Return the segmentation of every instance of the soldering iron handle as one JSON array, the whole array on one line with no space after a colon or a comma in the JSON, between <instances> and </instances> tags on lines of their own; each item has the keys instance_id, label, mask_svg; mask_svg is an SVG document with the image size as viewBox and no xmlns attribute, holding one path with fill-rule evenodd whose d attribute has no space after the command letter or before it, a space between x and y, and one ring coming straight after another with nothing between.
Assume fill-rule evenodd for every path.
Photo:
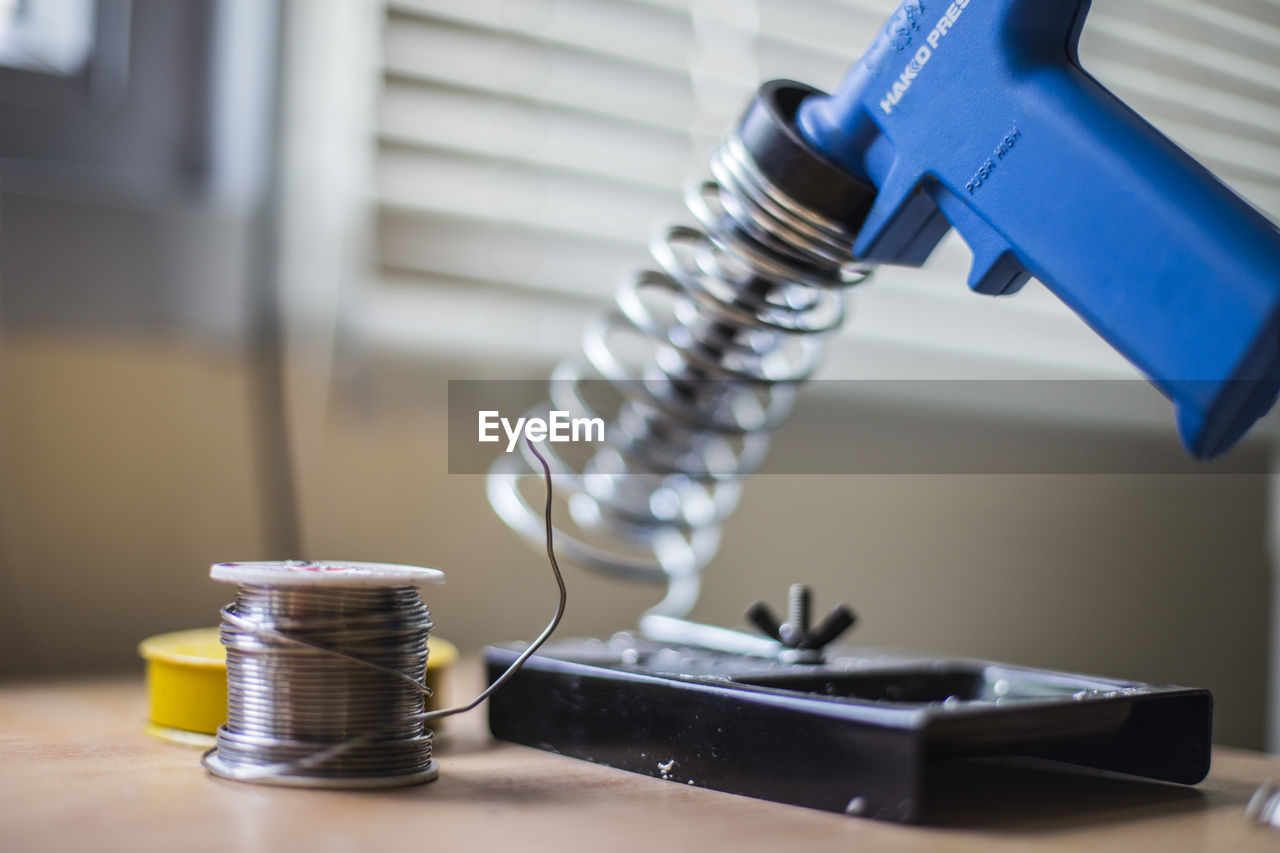
<instances>
[{"instance_id":1,"label":"soldering iron handle","mask_svg":"<svg viewBox=\"0 0 1280 853\"><path fill-rule=\"evenodd\" d=\"M807 98L796 115L799 132L828 158L874 184L879 192L854 244L857 257L889 263L919 264L952 225L975 252L969 286L987 294L1013 293L1030 275L1036 276L1174 401L1183 441L1194 456L1207 459L1227 449L1271 406L1280 387L1280 230L1081 69L1076 51L1089 0L907 0L898 10L834 94Z\"/></svg>"}]
</instances>

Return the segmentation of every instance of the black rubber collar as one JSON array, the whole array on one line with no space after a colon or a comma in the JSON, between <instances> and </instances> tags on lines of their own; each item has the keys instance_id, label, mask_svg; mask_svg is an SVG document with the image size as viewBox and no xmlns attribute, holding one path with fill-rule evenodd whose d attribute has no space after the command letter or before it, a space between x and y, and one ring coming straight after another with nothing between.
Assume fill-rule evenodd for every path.
<instances>
[{"instance_id":1,"label":"black rubber collar","mask_svg":"<svg viewBox=\"0 0 1280 853\"><path fill-rule=\"evenodd\" d=\"M840 168L818 152L801 137L795 126L796 114L802 101L812 95L825 96L820 90L789 80L773 80L763 84L739 123L738 134L762 175L789 197L854 233L860 228L876 196L876 188Z\"/></svg>"}]
</instances>

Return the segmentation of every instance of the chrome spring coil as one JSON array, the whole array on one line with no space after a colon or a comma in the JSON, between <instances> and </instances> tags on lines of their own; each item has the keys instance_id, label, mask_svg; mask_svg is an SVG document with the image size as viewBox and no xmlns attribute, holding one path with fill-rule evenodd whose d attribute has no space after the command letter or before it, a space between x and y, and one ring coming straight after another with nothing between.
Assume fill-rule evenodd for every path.
<instances>
[{"instance_id":1,"label":"chrome spring coil","mask_svg":"<svg viewBox=\"0 0 1280 853\"><path fill-rule=\"evenodd\" d=\"M228 718L217 734L218 774L269 781L274 776L287 775L289 784L354 786L401 784L433 773L431 731L424 728L422 687L427 663L427 638L433 624L418 589L412 586L312 588L240 585L234 602L222 609L221 637L227 653Z\"/></svg>"},{"instance_id":2,"label":"chrome spring coil","mask_svg":"<svg viewBox=\"0 0 1280 853\"><path fill-rule=\"evenodd\" d=\"M605 444L576 469L549 444L544 445L580 536L557 528L559 548L586 567L628 579L667 584L667 596L645 618L682 617L696 602L701 570L718 549L722 525L737 506L742 479L764 462L770 435L791 413L795 388L819 366L823 336L841 325L845 312L845 288L868 279L872 268L855 263L850 250L855 235L790 197L762 175L739 136L734 133L710 157L711 179L690 188L684 199L697 224L659 228L649 246L656 266L625 277L617 292L615 308L588 325L580 353L557 366L551 380L550 408L608 420ZM532 543L541 542L540 516L521 493L520 480L536 470L528 452L522 458L506 453L495 462L488 477L488 499L503 520ZM606 412L596 401L598 379L612 388L616 403ZM545 403L528 414L546 417ZM623 353L638 349L643 353L629 360Z\"/></svg>"}]
</instances>

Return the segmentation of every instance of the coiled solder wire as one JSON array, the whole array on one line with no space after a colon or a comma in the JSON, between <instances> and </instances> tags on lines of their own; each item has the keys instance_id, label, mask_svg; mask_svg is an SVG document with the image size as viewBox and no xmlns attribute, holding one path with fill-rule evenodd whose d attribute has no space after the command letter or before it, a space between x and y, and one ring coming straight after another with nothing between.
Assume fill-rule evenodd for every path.
<instances>
[{"instance_id":1,"label":"coiled solder wire","mask_svg":"<svg viewBox=\"0 0 1280 853\"><path fill-rule=\"evenodd\" d=\"M377 730L379 735L315 763L294 767L288 775L313 779L380 780L387 784L408 782L432 771L430 732L423 727L421 687L427 664L426 640L433 623L416 587L268 587L242 584L233 603L223 609L222 641L228 652L228 720L218 733L217 753L224 765L255 768L296 763L361 733Z\"/></svg>"},{"instance_id":2,"label":"coiled solder wire","mask_svg":"<svg viewBox=\"0 0 1280 853\"><path fill-rule=\"evenodd\" d=\"M204 765L216 775L237 780L310 787L382 787L428 781L437 775L428 721L472 709L503 685L550 636L563 616L567 593L554 553L551 515L552 487L549 469L530 442L530 450L543 464L547 494L545 508L548 558L559 589L559 601L550 623L509 668L468 704L447 709L424 711L428 635L434 623L417 587L410 585L362 586L275 586L253 583L239 584L235 601L222 609L221 637L227 652L228 718L217 734L217 746L204 755Z\"/></svg>"}]
</instances>

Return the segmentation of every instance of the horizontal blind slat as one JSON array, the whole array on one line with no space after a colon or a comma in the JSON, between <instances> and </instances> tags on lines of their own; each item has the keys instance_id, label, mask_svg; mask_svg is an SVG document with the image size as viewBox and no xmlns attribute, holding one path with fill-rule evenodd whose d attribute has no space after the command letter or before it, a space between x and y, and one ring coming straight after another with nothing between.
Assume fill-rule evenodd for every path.
<instances>
[{"instance_id":1,"label":"horizontal blind slat","mask_svg":"<svg viewBox=\"0 0 1280 853\"><path fill-rule=\"evenodd\" d=\"M546 230L561 231L627 243L641 243L657 219L681 214L679 195L577 175L550 172L515 164L499 164L481 158L466 159L443 153L382 150L377 167L378 200L397 207Z\"/></svg>"},{"instance_id":2,"label":"horizontal blind slat","mask_svg":"<svg viewBox=\"0 0 1280 853\"><path fill-rule=\"evenodd\" d=\"M474 222L455 218L415 214L384 208L378 218L376 247L380 266L394 269L454 276L492 282L515 282L532 289L602 300L614 287L621 271L645 261L643 244L630 246L571 234L514 227L494 222Z\"/></svg>"},{"instance_id":3,"label":"horizontal blind slat","mask_svg":"<svg viewBox=\"0 0 1280 853\"><path fill-rule=\"evenodd\" d=\"M518 161L554 169L578 171L629 183L638 183L675 191L688 179L693 152L688 135L649 127L639 127L598 115L587 114L500 98L481 98L469 93L434 87L408 86L389 81L380 100L378 131L381 139L399 144L450 150L471 156Z\"/></svg>"},{"instance_id":4,"label":"horizontal blind slat","mask_svg":"<svg viewBox=\"0 0 1280 853\"><path fill-rule=\"evenodd\" d=\"M520 36L525 39L573 46L609 57L623 58L639 64L680 72L684 71L690 31L687 14L676 10L596 0L409 0L390 0L390 12L457 22Z\"/></svg>"},{"instance_id":5,"label":"horizontal blind slat","mask_svg":"<svg viewBox=\"0 0 1280 853\"><path fill-rule=\"evenodd\" d=\"M1163 76L1170 80L1207 86L1219 91L1263 103L1274 103L1280 94L1280 67L1264 69L1252 77L1244 68L1245 62L1229 63L1202 59L1196 62L1181 51L1186 47L1196 47L1195 43L1160 34L1145 34L1140 38L1126 37L1132 28L1086 27L1081 37L1080 50L1082 57L1094 57ZM1082 58L1082 63L1088 69L1088 64Z\"/></svg>"},{"instance_id":6,"label":"horizontal blind slat","mask_svg":"<svg viewBox=\"0 0 1280 853\"><path fill-rule=\"evenodd\" d=\"M522 97L534 102L553 104L616 116L631 121L649 123L681 131L690 127L696 111L687 74L614 61L499 33L476 32L417 21L391 21L384 32L383 61L387 73L450 85L458 88L505 97Z\"/></svg>"}]
</instances>

